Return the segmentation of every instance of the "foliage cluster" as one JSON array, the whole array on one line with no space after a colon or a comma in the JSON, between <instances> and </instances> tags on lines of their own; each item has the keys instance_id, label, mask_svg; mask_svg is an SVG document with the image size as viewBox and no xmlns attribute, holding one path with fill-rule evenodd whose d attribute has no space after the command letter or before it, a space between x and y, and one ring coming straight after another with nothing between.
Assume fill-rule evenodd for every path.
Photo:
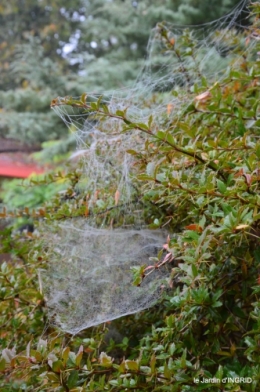
<instances>
[{"instance_id":1,"label":"foliage cluster","mask_svg":"<svg viewBox=\"0 0 260 392\"><path fill-rule=\"evenodd\" d=\"M224 391L258 391L260 383L260 350L259 346L260 286L259 268L260 258L260 202L259 193L260 175L259 104L260 46L258 41L259 31L260 3L254 3L255 24L248 36L240 36L245 40L256 40L255 52L241 58L225 79L210 85L205 80L191 92L193 101L181 116L173 117L171 125L158 130L153 127L153 117L146 124L134 123L129 120L126 110L113 113L100 101L90 105L83 100L66 99L63 103L78 107L104 118L113 116L121 120L126 133L138 128L146 138L142 148L129 151L135 158L137 171L135 179L148 212L151 204L161 213L157 223L160 227L167 223L172 232L165 246L174 261L165 294L158 305L137 315L126 317L106 325L93 328L72 337L62 333L52 325L52 320L47 321L45 302L36 272L48 266L48 252L38 237L24 234L16 238L8 229L1 233L1 253L12 253L12 260L1 265L1 343L4 348L0 364L3 379L1 387L3 391L124 391L197 391L201 390ZM65 177L70 184L62 198L57 197L42 208L31 213L32 217L44 219L48 222L76 216L86 216L86 195L74 192L81 177L81 169L65 174L60 173L48 180L51 182ZM195 384L194 379L211 379L211 382ZM17 215L28 214L28 210L21 210ZM144 279L143 270L139 270L140 280ZM246 381L231 381L244 376ZM3 210L2 217L7 218L8 214Z\"/></svg>"}]
</instances>

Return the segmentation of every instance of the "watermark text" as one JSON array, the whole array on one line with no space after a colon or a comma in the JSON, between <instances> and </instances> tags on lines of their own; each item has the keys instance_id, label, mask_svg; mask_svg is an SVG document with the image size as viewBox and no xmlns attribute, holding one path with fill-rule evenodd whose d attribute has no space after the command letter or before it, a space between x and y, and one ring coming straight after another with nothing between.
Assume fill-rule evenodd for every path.
<instances>
[{"instance_id":1,"label":"watermark text","mask_svg":"<svg viewBox=\"0 0 260 392\"><path fill-rule=\"evenodd\" d=\"M248 384L252 383L252 378L250 377L225 377L221 379L219 378L213 377L215 378L207 378L201 377L203 378L194 378L193 380L195 384L221 384L221 383L225 384L227 383Z\"/></svg>"}]
</instances>

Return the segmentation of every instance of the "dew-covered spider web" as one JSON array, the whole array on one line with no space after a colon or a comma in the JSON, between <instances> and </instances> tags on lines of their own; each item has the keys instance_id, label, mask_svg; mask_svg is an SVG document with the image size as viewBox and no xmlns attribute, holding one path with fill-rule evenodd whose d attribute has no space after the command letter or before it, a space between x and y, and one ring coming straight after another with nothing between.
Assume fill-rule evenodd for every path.
<instances>
[{"instance_id":1,"label":"dew-covered spider web","mask_svg":"<svg viewBox=\"0 0 260 392\"><path fill-rule=\"evenodd\" d=\"M167 266L162 269L156 269L153 274L148 275L140 287L133 286L131 268L138 265L149 264L149 257L156 256L164 240L164 235L161 231L127 229L115 229L95 228L82 219L73 222L62 224L54 235L57 244L54 248L50 267L48 272L43 274L43 282L47 288L46 292L50 314L55 314L56 323L67 332L74 334L85 328L132 313L152 306L159 297L164 288Z\"/></svg>"},{"instance_id":2,"label":"dew-covered spider web","mask_svg":"<svg viewBox=\"0 0 260 392\"><path fill-rule=\"evenodd\" d=\"M203 25L187 27L177 27L167 23L160 23L152 30L148 45L147 58L137 80L132 88L105 92L102 96L88 92L81 99L88 106L82 107L72 103L80 98L57 98L52 105L54 111L60 116L75 135L78 145L73 157L82 157L84 176L79 190L86 195L89 213L86 217L64 220L55 226L45 228L44 238L50 250L49 269L41 274L50 316L64 330L74 334L86 328L126 315L138 312L151 306L159 299L170 272L171 264L163 263L162 268L154 268L157 255L167 240L167 227L152 230L145 208L144 196L136 178L136 155L149 140L149 132L154 133L161 129L169 129L195 99L204 99L202 87L207 92L209 87L216 82L220 83L234 68L239 67L247 56L258 56L253 49L258 38L246 18L249 13L245 6L247 2L242 0L231 13L213 22ZM132 267L138 268L144 265L151 266L151 271L138 287L133 285ZM128 123L145 124L149 130L147 134L136 127L125 129ZM247 20L247 27L242 25L242 21ZM147 166L147 175L153 169ZM162 253L160 257L164 259L168 256ZM98 99L101 106L94 106Z\"/></svg>"}]
</instances>

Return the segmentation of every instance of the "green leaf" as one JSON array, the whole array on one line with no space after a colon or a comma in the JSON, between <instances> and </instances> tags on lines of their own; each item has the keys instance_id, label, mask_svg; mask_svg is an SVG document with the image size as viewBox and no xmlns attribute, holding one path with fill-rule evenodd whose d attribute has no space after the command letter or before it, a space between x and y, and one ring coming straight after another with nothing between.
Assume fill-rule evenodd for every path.
<instances>
[{"instance_id":1,"label":"green leaf","mask_svg":"<svg viewBox=\"0 0 260 392\"><path fill-rule=\"evenodd\" d=\"M164 373L163 371L164 376L166 379L170 379L171 377L171 370L169 369L167 361L166 360L164 367Z\"/></svg>"},{"instance_id":2,"label":"green leaf","mask_svg":"<svg viewBox=\"0 0 260 392\"><path fill-rule=\"evenodd\" d=\"M121 110L117 110L115 114L120 117L122 117L122 120L125 116L125 112Z\"/></svg>"},{"instance_id":3,"label":"green leaf","mask_svg":"<svg viewBox=\"0 0 260 392\"><path fill-rule=\"evenodd\" d=\"M146 265L142 265L142 266L135 267L131 267L131 269L133 276L133 283L131 283L135 286L140 286L141 282L142 283L145 267L146 269Z\"/></svg>"},{"instance_id":4,"label":"green leaf","mask_svg":"<svg viewBox=\"0 0 260 392\"><path fill-rule=\"evenodd\" d=\"M61 360L56 360L58 361L53 362L52 367L53 371L58 372L59 372L64 369L64 368L63 364Z\"/></svg>"},{"instance_id":5,"label":"green leaf","mask_svg":"<svg viewBox=\"0 0 260 392\"><path fill-rule=\"evenodd\" d=\"M148 176L152 176L153 177L155 172L156 162L150 162L147 164L146 171Z\"/></svg>"},{"instance_id":6,"label":"green leaf","mask_svg":"<svg viewBox=\"0 0 260 392\"><path fill-rule=\"evenodd\" d=\"M215 301L217 302L213 302L212 307L215 308L222 306L222 302L220 301Z\"/></svg>"},{"instance_id":7,"label":"green leaf","mask_svg":"<svg viewBox=\"0 0 260 392\"><path fill-rule=\"evenodd\" d=\"M196 264L193 264L191 265L193 278L196 278L198 275L198 271L195 265Z\"/></svg>"},{"instance_id":8,"label":"green leaf","mask_svg":"<svg viewBox=\"0 0 260 392\"><path fill-rule=\"evenodd\" d=\"M78 382L79 376L78 370L72 370L70 373L67 383L67 384L70 389L76 386Z\"/></svg>"},{"instance_id":9,"label":"green leaf","mask_svg":"<svg viewBox=\"0 0 260 392\"><path fill-rule=\"evenodd\" d=\"M139 366L138 362L137 362L133 360L126 360L125 362L126 368L130 370L137 371L139 370Z\"/></svg>"},{"instance_id":10,"label":"green leaf","mask_svg":"<svg viewBox=\"0 0 260 392\"><path fill-rule=\"evenodd\" d=\"M80 100L83 104L87 104L86 103L87 94L85 93L84 92L81 96Z\"/></svg>"},{"instance_id":11,"label":"green leaf","mask_svg":"<svg viewBox=\"0 0 260 392\"><path fill-rule=\"evenodd\" d=\"M138 127L147 131L149 130L149 128L146 124L142 123L136 123L136 124Z\"/></svg>"},{"instance_id":12,"label":"green leaf","mask_svg":"<svg viewBox=\"0 0 260 392\"><path fill-rule=\"evenodd\" d=\"M156 180L160 182L164 182L167 181L167 178L165 173L160 173L156 174Z\"/></svg>"},{"instance_id":13,"label":"green leaf","mask_svg":"<svg viewBox=\"0 0 260 392\"><path fill-rule=\"evenodd\" d=\"M133 123L125 118L122 118L124 122L124 123L128 125L128 128L125 128L129 130L130 129L136 128L136 124L134 123Z\"/></svg>"},{"instance_id":14,"label":"green leaf","mask_svg":"<svg viewBox=\"0 0 260 392\"><path fill-rule=\"evenodd\" d=\"M76 356L76 361L75 361L77 366L80 366L80 364L83 354L83 345L81 345Z\"/></svg>"},{"instance_id":15,"label":"green leaf","mask_svg":"<svg viewBox=\"0 0 260 392\"><path fill-rule=\"evenodd\" d=\"M231 357L232 356L230 352L228 351L221 350L217 352L218 355L227 357Z\"/></svg>"},{"instance_id":16,"label":"green leaf","mask_svg":"<svg viewBox=\"0 0 260 392\"><path fill-rule=\"evenodd\" d=\"M97 107L97 109L99 109L101 104L101 102L103 98L103 97L101 94L96 103Z\"/></svg>"},{"instance_id":17,"label":"green leaf","mask_svg":"<svg viewBox=\"0 0 260 392\"><path fill-rule=\"evenodd\" d=\"M127 152L127 153L131 155L134 155L135 156L139 154L137 151L130 149L129 149L125 151Z\"/></svg>"},{"instance_id":18,"label":"green leaf","mask_svg":"<svg viewBox=\"0 0 260 392\"><path fill-rule=\"evenodd\" d=\"M165 140L166 134L166 132L162 131L158 131L156 134L157 138L161 140Z\"/></svg>"},{"instance_id":19,"label":"green leaf","mask_svg":"<svg viewBox=\"0 0 260 392\"><path fill-rule=\"evenodd\" d=\"M101 108L105 114L109 114L109 109L107 105L103 104L102 103Z\"/></svg>"},{"instance_id":20,"label":"green leaf","mask_svg":"<svg viewBox=\"0 0 260 392\"><path fill-rule=\"evenodd\" d=\"M69 354L69 358L70 362L74 365L76 364L76 354L74 352L70 351Z\"/></svg>"},{"instance_id":21,"label":"green leaf","mask_svg":"<svg viewBox=\"0 0 260 392\"><path fill-rule=\"evenodd\" d=\"M90 103L91 109L92 109L96 111L98 109L97 104L96 102L92 102Z\"/></svg>"},{"instance_id":22,"label":"green leaf","mask_svg":"<svg viewBox=\"0 0 260 392\"><path fill-rule=\"evenodd\" d=\"M217 184L218 190L221 192L219 193L225 194L227 189L226 185L221 180L217 180Z\"/></svg>"},{"instance_id":23,"label":"green leaf","mask_svg":"<svg viewBox=\"0 0 260 392\"><path fill-rule=\"evenodd\" d=\"M99 361L101 366L106 367L111 367L113 360L112 362L112 357L108 356L105 352L101 352L101 353L99 357Z\"/></svg>"},{"instance_id":24,"label":"green leaf","mask_svg":"<svg viewBox=\"0 0 260 392\"><path fill-rule=\"evenodd\" d=\"M52 372L48 372L46 375L49 380L53 382L59 383L60 379L59 379L58 375Z\"/></svg>"},{"instance_id":25,"label":"green leaf","mask_svg":"<svg viewBox=\"0 0 260 392\"><path fill-rule=\"evenodd\" d=\"M70 349L71 348L67 347L63 349L62 354L62 358L64 361L66 363L69 357Z\"/></svg>"},{"instance_id":26,"label":"green leaf","mask_svg":"<svg viewBox=\"0 0 260 392\"><path fill-rule=\"evenodd\" d=\"M260 159L260 142L258 142L255 147L255 153L258 159Z\"/></svg>"},{"instance_id":27,"label":"green leaf","mask_svg":"<svg viewBox=\"0 0 260 392\"><path fill-rule=\"evenodd\" d=\"M180 362L181 368L186 368L186 360L187 352L186 348L185 348L181 357L181 361Z\"/></svg>"},{"instance_id":28,"label":"green leaf","mask_svg":"<svg viewBox=\"0 0 260 392\"><path fill-rule=\"evenodd\" d=\"M0 372L4 372L5 368L6 362L4 358L1 358L0 361Z\"/></svg>"},{"instance_id":29,"label":"green leaf","mask_svg":"<svg viewBox=\"0 0 260 392\"><path fill-rule=\"evenodd\" d=\"M155 353L153 353L150 360L151 373L153 374L155 371L156 358Z\"/></svg>"},{"instance_id":30,"label":"green leaf","mask_svg":"<svg viewBox=\"0 0 260 392\"><path fill-rule=\"evenodd\" d=\"M171 345L170 343L169 350L170 355L173 355L176 350L176 346L175 343L172 343Z\"/></svg>"},{"instance_id":31,"label":"green leaf","mask_svg":"<svg viewBox=\"0 0 260 392\"><path fill-rule=\"evenodd\" d=\"M150 180L154 181L154 178L146 174L141 174L137 176L138 180L145 181L152 181Z\"/></svg>"},{"instance_id":32,"label":"green leaf","mask_svg":"<svg viewBox=\"0 0 260 392\"><path fill-rule=\"evenodd\" d=\"M109 384L116 387L120 385L121 385L122 382L120 378L119 380L111 380L110 379Z\"/></svg>"},{"instance_id":33,"label":"green leaf","mask_svg":"<svg viewBox=\"0 0 260 392\"><path fill-rule=\"evenodd\" d=\"M232 312L238 317L243 319L247 319L248 316L244 312L239 306L233 306L232 308Z\"/></svg>"},{"instance_id":34,"label":"green leaf","mask_svg":"<svg viewBox=\"0 0 260 392\"><path fill-rule=\"evenodd\" d=\"M218 369L215 375L215 378L222 380L223 376L223 366L219 365Z\"/></svg>"},{"instance_id":35,"label":"green leaf","mask_svg":"<svg viewBox=\"0 0 260 392\"><path fill-rule=\"evenodd\" d=\"M199 239L200 235L196 232L192 230L185 230L184 235L186 240L187 239L191 239L197 241Z\"/></svg>"},{"instance_id":36,"label":"green leaf","mask_svg":"<svg viewBox=\"0 0 260 392\"><path fill-rule=\"evenodd\" d=\"M153 118L152 114L151 116L150 114L148 121L148 128L151 129Z\"/></svg>"},{"instance_id":37,"label":"green leaf","mask_svg":"<svg viewBox=\"0 0 260 392\"><path fill-rule=\"evenodd\" d=\"M176 142L173 136L169 133L168 133L166 137L166 141L172 145L174 146L176 143Z\"/></svg>"}]
</instances>

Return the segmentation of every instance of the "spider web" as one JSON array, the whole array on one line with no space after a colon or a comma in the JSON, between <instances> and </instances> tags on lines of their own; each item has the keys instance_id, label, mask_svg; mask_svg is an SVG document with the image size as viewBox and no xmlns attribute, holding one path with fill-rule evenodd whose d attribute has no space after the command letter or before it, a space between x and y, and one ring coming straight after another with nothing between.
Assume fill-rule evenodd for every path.
<instances>
[{"instance_id":1,"label":"spider web","mask_svg":"<svg viewBox=\"0 0 260 392\"><path fill-rule=\"evenodd\" d=\"M135 177L135 157L130 151L141 151L146 140L143 133L135 129L124 133L122 120L114 116L99 116L98 112L87 113L82 109L69 106L60 97L52 109L59 115L74 134L79 145L72 158L80 156L83 161L84 179L81 185L88 198L89 207L94 213L91 217L66 220L54 227L45 227L44 238L50 250L50 266L48 270L41 273L50 316L63 330L75 334L84 329L122 316L138 312L155 304L161 294L161 289L167 282L171 265L165 265L143 281L140 287L133 287L131 267L154 266L154 258L165 242L168 234L165 230L149 230L141 201L142 194ZM231 13L213 22L198 26L177 27L167 23L159 23L151 33L148 45L148 55L137 81L131 89L104 92L101 100L108 108L110 114L126 110L128 121L147 124L150 120L153 132L171 127L174 121L182 116L188 106L193 102L198 90L203 87L207 90L212 83L221 81L243 62L244 57L254 56L255 39L250 36L250 27L244 36L238 33L245 29L239 21L241 13L246 13L245 6L247 2L242 0ZM87 101L90 105L101 97L94 93L87 93Z\"/></svg>"}]
</instances>

